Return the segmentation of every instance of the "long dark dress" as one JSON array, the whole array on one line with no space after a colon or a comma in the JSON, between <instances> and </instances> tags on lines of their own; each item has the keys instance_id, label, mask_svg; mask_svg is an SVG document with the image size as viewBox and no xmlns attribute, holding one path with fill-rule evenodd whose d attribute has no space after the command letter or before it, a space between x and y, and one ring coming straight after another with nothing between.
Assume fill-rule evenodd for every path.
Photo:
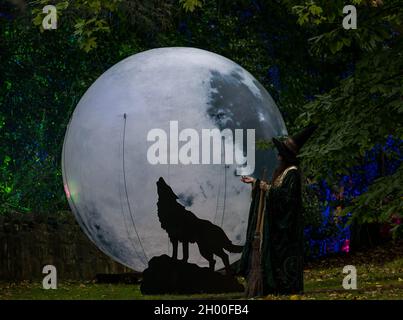
<instances>
[{"instance_id":1,"label":"long dark dress","mask_svg":"<svg viewBox=\"0 0 403 320\"><path fill-rule=\"evenodd\" d=\"M266 207L264 212L262 249L263 289L265 295L270 294L294 294L303 292L303 225L302 210L301 177L299 171L295 168L284 172L266 194ZM259 179L254 185L252 193L252 202L250 208L246 241L240 263L240 274L247 276L250 266L250 262L251 247L256 226L257 212L260 190L259 186L260 182Z\"/></svg>"}]
</instances>

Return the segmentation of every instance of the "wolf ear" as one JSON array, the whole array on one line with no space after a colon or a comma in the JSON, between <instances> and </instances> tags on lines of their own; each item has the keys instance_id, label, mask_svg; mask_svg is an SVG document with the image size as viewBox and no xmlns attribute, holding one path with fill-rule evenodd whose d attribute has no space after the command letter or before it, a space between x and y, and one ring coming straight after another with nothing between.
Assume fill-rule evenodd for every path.
<instances>
[{"instance_id":1,"label":"wolf ear","mask_svg":"<svg viewBox=\"0 0 403 320\"><path fill-rule=\"evenodd\" d=\"M165 181L162 177L160 177L157 183L157 185L159 184L163 184L160 187L163 189L168 196L169 198L178 199L180 198L174 193L174 191L172 189Z\"/></svg>"}]
</instances>

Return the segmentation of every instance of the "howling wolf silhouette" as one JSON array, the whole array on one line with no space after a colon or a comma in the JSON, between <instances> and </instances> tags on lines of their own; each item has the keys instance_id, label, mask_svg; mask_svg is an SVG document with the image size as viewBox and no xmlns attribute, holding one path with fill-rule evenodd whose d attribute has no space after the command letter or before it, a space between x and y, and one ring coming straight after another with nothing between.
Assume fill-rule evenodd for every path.
<instances>
[{"instance_id":1,"label":"howling wolf silhouette","mask_svg":"<svg viewBox=\"0 0 403 320\"><path fill-rule=\"evenodd\" d=\"M183 246L183 260L187 262L189 255L189 243L197 243L200 253L209 263L210 269L214 271L215 262L214 258L214 254L220 257L224 263L227 274L231 272L229 262L228 255L223 249L234 253L238 253L242 252L243 246L233 244L228 238L223 230L218 226L207 220L200 219L193 213L177 202L178 197L161 176L157 182L157 187L159 199L157 204L158 210L158 215L162 228L167 232L173 247L173 258L177 260L178 246L178 242L182 242Z\"/></svg>"}]
</instances>

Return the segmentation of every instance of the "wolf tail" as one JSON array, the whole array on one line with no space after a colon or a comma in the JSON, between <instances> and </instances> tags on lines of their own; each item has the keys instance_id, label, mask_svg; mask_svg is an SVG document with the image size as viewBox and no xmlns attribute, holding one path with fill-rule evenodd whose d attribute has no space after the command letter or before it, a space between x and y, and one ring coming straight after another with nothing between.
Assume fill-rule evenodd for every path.
<instances>
[{"instance_id":1,"label":"wolf tail","mask_svg":"<svg viewBox=\"0 0 403 320\"><path fill-rule=\"evenodd\" d=\"M231 243L230 243L223 248L232 253L241 253L243 250L243 246L241 245L235 245Z\"/></svg>"}]
</instances>

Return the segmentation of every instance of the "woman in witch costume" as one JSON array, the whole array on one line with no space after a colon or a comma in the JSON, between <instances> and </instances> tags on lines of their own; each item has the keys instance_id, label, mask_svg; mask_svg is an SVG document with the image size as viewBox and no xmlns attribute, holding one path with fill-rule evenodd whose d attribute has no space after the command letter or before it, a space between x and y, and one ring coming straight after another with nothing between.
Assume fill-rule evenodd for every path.
<instances>
[{"instance_id":1,"label":"woman in witch costume","mask_svg":"<svg viewBox=\"0 0 403 320\"><path fill-rule=\"evenodd\" d=\"M290 137L283 142L273 137L273 142L278 152L279 166L275 169L270 183L250 177L242 177L241 182L253 184L252 195L252 202L250 208L246 241L240 263L240 274L247 276L251 267L251 255L253 238L255 233L260 190L266 193L265 209L262 217L261 230L262 237L261 250L261 264L263 276L263 295L272 294L297 294L303 292L303 228L301 182L301 176L298 166L297 154L303 145L312 134L316 127L310 126L297 135Z\"/></svg>"}]
</instances>

